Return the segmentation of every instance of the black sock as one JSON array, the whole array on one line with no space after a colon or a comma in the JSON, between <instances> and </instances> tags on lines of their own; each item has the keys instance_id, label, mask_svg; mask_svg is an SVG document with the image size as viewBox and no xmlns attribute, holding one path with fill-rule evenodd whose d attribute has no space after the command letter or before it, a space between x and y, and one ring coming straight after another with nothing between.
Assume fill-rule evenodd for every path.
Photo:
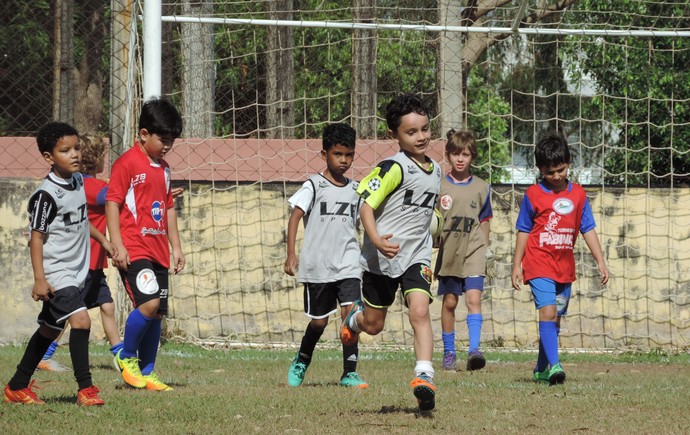
<instances>
[{"instance_id":1,"label":"black sock","mask_svg":"<svg viewBox=\"0 0 690 435\"><path fill-rule=\"evenodd\" d=\"M37 366L46 352L54 338L49 338L43 337L37 329L28 343L23 356L12 379L8 383L10 390L22 390L28 386Z\"/></svg>"},{"instance_id":2,"label":"black sock","mask_svg":"<svg viewBox=\"0 0 690 435\"><path fill-rule=\"evenodd\" d=\"M343 373L342 377L344 377L349 373L356 371L358 355L358 345L356 342L353 346L348 346L342 345L343 353Z\"/></svg>"},{"instance_id":3,"label":"black sock","mask_svg":"<svg viewBox=\"0 0 690 435\"><path fill-rule=\"evenodd\" d=\"M74 373L75 378L78 384L80 390L91 386L92 382L89 364L89 357L88 350L90 329L73 329L70 331L69 346Z\"/></svg>"},{"instance_id":4,"label":"black sock","mask_svg":"<svg viewBox=\"0 0 690 435\"><path fill-rule=\"evenodd\" d=\"M300 346L298 359L304 363L309 364L311 360L315 347L323 333L323 330L314 328L309 324L306 329Z\"/></svg>"}]
</instances>

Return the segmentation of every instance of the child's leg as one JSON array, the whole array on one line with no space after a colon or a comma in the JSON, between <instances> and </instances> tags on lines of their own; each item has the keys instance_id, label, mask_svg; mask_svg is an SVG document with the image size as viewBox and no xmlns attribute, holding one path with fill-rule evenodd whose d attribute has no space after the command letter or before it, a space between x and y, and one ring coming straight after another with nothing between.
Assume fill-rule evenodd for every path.
<instances>
[{"instance_id":1,"label":"child's leg","mask_svg":"<svg viewBox=\"0 0 690 435\"><path fill-rule=\"evenodd\" d=\"M111 347L111 353L116 354L122 347L122 342L115 317L115 304L112 302L108 302L101 305L100 306L101 319L104 331Z\"/></svg>"},{"instance_id":2,"label":"child's leg","mask_svg":"<svg viewBox=\"0 0 690 435\"><path fill-rule=\"evenodd\" d=\"M443 295L443 299L441 311L442 338L444 350L444 354L456 354L455 343L455 320L456 322L455 312L458 302L458 295L448 293Z\"/></svg>"},{"instance_id":3,"label":"child's leg","mask_svg":"<svg viewBox=\"0 0 690 435\"><path fill-rule=\"evenodd\" d=\"M481 290L477 289L470 289L465 292L465 300L468 312L466 323L468 328L469 342L469 347L468 352L472 352L479 349L483 319L481 311Z\"/></svg>"},{"instance_id":4,"label":"child's leg","mask_svg":"<svg viewBox=\"0 0 690 435\"><path fill-rule=\"evenodd\" d=\"M433 334L430 317L429 308L430 301L429 297L426 293L419 291L412 291L406 296L408 307L409 321L414 333L414 347L417 364L415 371L418 376L422 371L433 378L434 372L432 364L433 346Z\"/></svg>"},{"instance_id":5,"label":"child's leg","mask_svg":"<svg viewBox=\"0 0 690 435\"><path fill-rule=\"evenodd\" d=\"M141 373L145 376L151 374L154 370L158 350L160 342L162 327L162 320L158 318L154 318L149 321L149 326L146 330L139 344L138 350L139 362Z\"/></svg>"},{"instance_id":6,"label":"child's leg","mask_svg":"<svg viewBox=\"0 0 690 435\"><path fill-rule=\"evenodd\" d=\"M72 315L68 320L71 326L69 346L74 375L80 390L87 388L93 385L89 366L89 356L88 349L91 321L87 310L83 310Z\"/></svg>"},{"instance_id":7,"label":"child's leg","mask_svg":"<svg viewBox=\"0 0 690 435\"><path fill-rule=\"evenodd\" d=\"M356 372L357 367L358 355L358 341L353 344L349 345L342 343L343 359L343 373L341 378L345 377L349 373ZM353 305L343 306L341 308L341 320L344 322L347 315L351 309L354 309L354 303Z\"/></svg>"},{"instance_id":8,"label":"child's leg","mask_svg":"<svg viewBox=\"0 0 690 435\"><path fill-rule=\"evenodd\" d=\"M32 336L29 341L22 358L17 366L16 372L7 384L11 390L20 390L26 388L29 384L35 370L49 346L58 336L60 331L49 327L45 325L41 325Z\"/></svg>"},{"instance_id":9,"label":"child's leg","mask_svg":"<svg viewBox=\"0 0 690 435\"><path fill-rule=\"evenodd\" d=\"M315 348L326 327L328 322L327 317L322 319L311 319L306 328L305 333L302 339L298 353L298 359L308 365L311 361Z\"/></svg>"},{"instance_id":10,"label":"child's leg","mask_svg":"<svg viewBox=\"0 0 690 435\"><path fill-rule=\"evenodd\" d=\"M42 359L47 360L51 358L59 346L59 341L64 333L65 330L63 329L50 345L48 349L44 355Z\"/></svg>"},{"instance_id":11,"label":"child's leg","mask_svg":"<svg viewBox=\"0 0 690 435\"><path fill-rule=\"evenodd\" d=\"M557 312L556 305L548 305L539 309L539 327L540 343L543 349L549 364L552 368L559 363L558 352L557 316Z\"/></svg>"}]
</instances>

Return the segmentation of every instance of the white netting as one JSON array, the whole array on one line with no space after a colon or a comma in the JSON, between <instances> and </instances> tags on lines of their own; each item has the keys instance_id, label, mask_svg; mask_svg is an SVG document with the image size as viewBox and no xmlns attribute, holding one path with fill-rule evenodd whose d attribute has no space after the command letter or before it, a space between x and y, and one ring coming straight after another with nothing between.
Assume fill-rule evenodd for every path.
<instances>
[{"instance_id":1,"label":"white netting","mask_svg":"<svg viewBox=\"0 0 690 435\"><path fill-rule=\"evenodd\" d=\"M613 280L605 290L598 286L595 266L583 242L577 246L578 281L562 335L563 346L590 348L686 348L690 339L690 251L683 245L690 236L689 110L690 8L686 1L389 1L357 0L352 2L279 0L275 1L179 1L163 4L163 91L182 108L186 127L185 138L169 156L179 184L188 188L178 205L188 269L172 281L172 308L167 333L188 339L275 344L299 341L307 321L302 312L302 289L282 272L289 197L309 174L321 170L319 135L328 122L349 121L361 134L352 176L359 178L396 147L386 139L382 108L398 91L415 92L432 105L434 136L442 139L448 127L470 127L479 137L480 156L474 173L493 182L492 244L496 256L495 277L489 281L483 299L484 325L482 342L499 346L533 346L536 339L535 311L527 289L517 294L509 289L515 218L525 187L534 181L532 146L546 130L557 129L569 137L575 156L571 177L587 186ZM384 332L375 339L380 344L410 346L412 334L401 304L393 306ZM431 305L435 328L439 332L439 301ZM465 309L458 308L458 329L462 338ZM435 143L431 156L441 160L442 141ZM338 322L332 322L327 338L336 340Z\"/></svg>"}]
</instances>

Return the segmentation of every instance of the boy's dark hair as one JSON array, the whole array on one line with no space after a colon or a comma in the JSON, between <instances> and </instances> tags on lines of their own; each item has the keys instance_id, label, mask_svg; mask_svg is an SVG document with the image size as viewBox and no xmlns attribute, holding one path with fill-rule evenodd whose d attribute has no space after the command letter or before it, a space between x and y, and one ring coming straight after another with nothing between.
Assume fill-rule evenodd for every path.
<instances>
[{"instance_id":1,"label":"boy's dark hair","mask_svg":"<svg viewBox=\"0 0 690 435\"><path fill-rule=\"evenodd\" d=\"M356 143L356 130L349 125L344 123L334 123L326 126L323 132L322 141L322 146L323 150L327 151L336 145L341 145L354 150Z\"/></svg>"},{"instance_id":2,"label":"boy's dark hair","mask_svg":"<svg viewBox=\"0 0 690 435\"><path fill-rule=\"evenodd\" d=\"M78 136L77 130L69 124L61 122L50 122L45 125L37 132L36 139L39 151L42 154L46 152L48 153L52 153L59 140L66 136Z\"/></svg>"},{"instance_id":3,"label":"boy's dark hair","mask_svg":"<svg viewBox=\"0 0 690 435\"><path fill-rule=\"evenodd\" d=\"M445 153L450 154L461 152L467 148L470 152L473 161L478 157L478 150L475 138L471 131L465 130L457 131L452 129L447 132L447 142L445 148Z\"/></svg>"},{"instance_id":4,"label":"boy's dark hair","mask_svg":"<svg viewBox=\"0 0 690 435\"><path fill-rule=\"evenodd\" d=\"M395 132L401 123L401 118L406 115L412 113L416 113L420 115L425 115L430 117L430 113L429 109L422 99L413 94L402 94L395 97L386 107L386 116L385 114L388 129Z\"/></svg>"},{"instance_id":5,"label":"boy's dark hair","mask_svg":"<svg viewBox=\"0 0 690 435\"><path fill-rule=\"evenodd\" d=\"M80 172L87 174L95 173L98 168L99 161L104 158L106 150L106 144L103 137L88 134L79 136L79 142L82 154L80 164Z\"/></svg>"},{"instance_id":6,"label":"boy's dark hair","mask_svg":"<svg viewBox=\"0 0 690 435\"><path fill-rule=\"evenodd\" d=\"M542 168L556 166L563 164L571 164L571 155L567 141L562 135L555 133L550 133L545 136L536 144L535 151L535 161L537 168Z\"/></svg>"},{"instance_id":7,"label":"boy's dark hair","mask_svg":"<svg viewBox=\"0 0 690 435\"><path fill-rule=\"evenodd\" d=\"M177 138L181 136L183 125L181 115L172 103L161 97L152 97L143 105L139 119L139 123L138 130L145 129L151 134L155 134L159 136L168 136L173 138Z\"/></svg>"}]
</instances>

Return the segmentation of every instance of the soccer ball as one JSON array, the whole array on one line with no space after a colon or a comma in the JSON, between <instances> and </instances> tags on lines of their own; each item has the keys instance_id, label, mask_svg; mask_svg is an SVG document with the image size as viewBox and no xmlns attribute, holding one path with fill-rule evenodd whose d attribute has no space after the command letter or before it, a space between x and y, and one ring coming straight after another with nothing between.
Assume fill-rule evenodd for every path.
<instances>
[{"instance_id":1,"label":"soccer ball","mask_svg":"<svg viewBox=\"0 0 690 435\"><path fill-rule=\"evenodd\" d=\"M430 229L431 235L433 239L435 239L441 236L443 231L444 221L442 214L435 208L434 211L431 222Z\"/></svg>"}]
</instances>

